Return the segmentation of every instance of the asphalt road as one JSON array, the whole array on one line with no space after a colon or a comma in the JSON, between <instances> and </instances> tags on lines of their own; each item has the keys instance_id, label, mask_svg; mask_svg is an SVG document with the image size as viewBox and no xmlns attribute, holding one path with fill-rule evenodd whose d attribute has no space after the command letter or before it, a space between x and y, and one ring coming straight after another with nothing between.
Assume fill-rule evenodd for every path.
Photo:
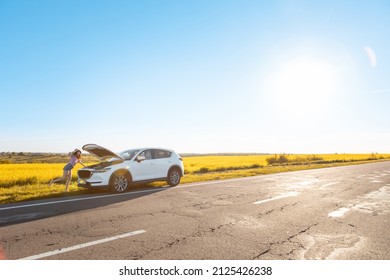
<instances>
[{"instance_id":1,"label":"asphalt road","mask_svg":"<svg viewBox=\"0 0 390 280\"><path fill-rule=\"evenodd\" d=\"M270 259L274 260L297 259L356 259L361 260L390 259L390 161L368 164L285 173L205 183L180 185L174 188L146 189L119 195L104 195L86 196L3 205L0 208L0 246L8 259L155 259L241 259L245 260Z\"/></svg>"}]
</instances>

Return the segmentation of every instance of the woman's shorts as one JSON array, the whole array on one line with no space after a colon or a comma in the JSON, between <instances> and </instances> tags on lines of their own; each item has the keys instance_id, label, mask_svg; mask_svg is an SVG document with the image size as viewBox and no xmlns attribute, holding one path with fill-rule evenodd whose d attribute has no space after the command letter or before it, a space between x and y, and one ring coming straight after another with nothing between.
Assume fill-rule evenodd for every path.
<instances>
[{"instance_id":1,"label":"woman's shorts","mask_svg":"<svg viewBox=\"0 0 390 280\"><path fill-rule=\"evenodd\" d=\"M68 171L72 170L73 166L71 163L69 163L65 165L63 169L64 171Z\"/></svg>"}]
</instances>

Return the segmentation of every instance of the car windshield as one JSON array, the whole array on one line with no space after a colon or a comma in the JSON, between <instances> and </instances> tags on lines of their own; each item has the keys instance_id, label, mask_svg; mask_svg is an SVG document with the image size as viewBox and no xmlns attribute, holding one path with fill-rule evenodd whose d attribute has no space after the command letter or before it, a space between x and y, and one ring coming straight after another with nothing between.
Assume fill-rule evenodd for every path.
<instances>
[{"instance_id":1,"label":"car windshield","mask_svg":"<svg viewBox=\"0 0 390 280\"><path fill-rule=\"evenodd\" d=\"M127 150L120 153L118 154L125 160L130 160L141 150L137 149L133 149L135 150Z\"/></svg>"}]
</instances>

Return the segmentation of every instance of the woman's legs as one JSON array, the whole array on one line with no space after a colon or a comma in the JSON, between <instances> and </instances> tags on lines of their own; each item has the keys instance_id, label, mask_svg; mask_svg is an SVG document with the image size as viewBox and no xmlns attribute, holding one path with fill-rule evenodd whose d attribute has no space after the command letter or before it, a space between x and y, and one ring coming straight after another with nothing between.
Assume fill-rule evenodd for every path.
<instances>
[{"instance_id":1,"label":"woman's legs","mask_svg":"<svg viewBox=\"0 0 390 280\"><path fill-rule=\"evenodd\" d=\"M69 189L69 184L71 180L72 175L72 171L70 170L69 170L66 176L66 189L67 193L69 190L68 187Z\"/></svg>"},{"instance_id":2,"label":"woman's legs","mask_svg":"<svg viewBox=\"0 0 390 280\"><path fill-rule=\"evenodd\" d=\"M70 171L64 170L63 172L63 176L52 180L50 181L49 186L51 187L53 184L54 183L62 181L65 181L67 178L67 173Z\"/></svg>"},{"instance_id":3,"label":"woman's legs","mask_svg":"<svg viewBox=\"0 0 390 280\"><path fill-rule=\"evenodd\" d=\"M72 175L72 171L70 170L64 170L64 174L63 172L62 177L59 177L50 181L49 185L50 187L55 183L65 181L68 183L68 175L69 173L71 177Z\"/></svg>"}]
</instances>

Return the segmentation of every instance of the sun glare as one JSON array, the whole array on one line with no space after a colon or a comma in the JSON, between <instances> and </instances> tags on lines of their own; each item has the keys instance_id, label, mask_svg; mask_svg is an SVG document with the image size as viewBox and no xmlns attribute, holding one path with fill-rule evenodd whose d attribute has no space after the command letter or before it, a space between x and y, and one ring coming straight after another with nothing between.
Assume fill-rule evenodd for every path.
<instances>
[{"instance_id":1,"label":"sun glare","mask_svg":"<svg viewBox=\"0 0 390 280\"><path fill-rule=\"evenodd\" d=\"M318 111L325 106L329 105L337 90L337 71L333 66L326 62L310 60L311 59L301 59L299 60L286 62L279 66L271 76L268 82L268 93L271 97L274 111L289 117L295 117L306 116Z\"/></svg>"}]
</instances>

